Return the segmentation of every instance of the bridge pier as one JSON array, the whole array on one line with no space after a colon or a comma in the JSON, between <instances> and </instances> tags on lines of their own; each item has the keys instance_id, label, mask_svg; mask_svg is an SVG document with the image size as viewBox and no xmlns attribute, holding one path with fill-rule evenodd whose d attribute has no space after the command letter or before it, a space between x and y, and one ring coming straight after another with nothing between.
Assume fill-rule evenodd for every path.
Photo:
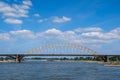
<instances>
[{"instance_id":1,"label":"bridge pier","mask_svg":"<svg viewBox=\"0 0 120 80\"><path fill-rule=\"evenodd\" d=\"M21 55L16 55L16 60L15 61L16 63L20 63L22 58L24 57Z\"/></svg>"},{"instance_id":2,"label":"bridge pier","mask_svg":"<svg viewBox=\"0 0 120 80\"><path fill-rule=\"evenodd\" d=\"M104 62L109 62L109 56L105 55L107 56L104 56L104 60L103 58Z\"/></svg>"}]
</instances>

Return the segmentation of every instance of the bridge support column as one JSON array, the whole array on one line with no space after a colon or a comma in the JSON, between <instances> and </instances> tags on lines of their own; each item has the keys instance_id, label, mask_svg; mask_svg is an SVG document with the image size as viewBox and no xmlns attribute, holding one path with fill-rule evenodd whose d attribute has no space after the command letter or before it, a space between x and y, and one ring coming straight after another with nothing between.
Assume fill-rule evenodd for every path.
<instances>
[{"instance_id":1,"label":"bridge support column","mask_svg":"<svg viewBox=\"0 0 120 80\"><path fill-rule=\"evenodd\" d=\"M22 56L20 55L16 55L16 63L20 63L21 62Z\"/></svg>"},{"instance_id":2,"label":"bridge support column","mask_svg":"<svg viewBox=\"0 0 120 80\"><path fill-rule=\"evenodd\" d=\"M104 62L109 62L109 56L104 56Z\"/></svg>"}]
</instances>

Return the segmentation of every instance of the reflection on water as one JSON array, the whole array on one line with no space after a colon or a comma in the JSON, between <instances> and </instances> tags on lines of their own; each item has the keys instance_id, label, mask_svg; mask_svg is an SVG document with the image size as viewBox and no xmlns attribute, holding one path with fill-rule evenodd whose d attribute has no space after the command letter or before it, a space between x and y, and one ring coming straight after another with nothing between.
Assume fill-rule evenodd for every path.
<instances>
[{"instance_id":1,"label":"reflection on water","mask_svg":"<svg viewBox=\"0 0 120 80\"><path fill-rule=\"evenodd\" d=\"M31 61L27 62L23 62L19 64L13 63L15 62L9 63L0 63L0 80L119 80L120 78L120 67L113 67L105 66L101 64L94 63L80 62L58 62L42 61Z\"/></svg>"}]
</instances>

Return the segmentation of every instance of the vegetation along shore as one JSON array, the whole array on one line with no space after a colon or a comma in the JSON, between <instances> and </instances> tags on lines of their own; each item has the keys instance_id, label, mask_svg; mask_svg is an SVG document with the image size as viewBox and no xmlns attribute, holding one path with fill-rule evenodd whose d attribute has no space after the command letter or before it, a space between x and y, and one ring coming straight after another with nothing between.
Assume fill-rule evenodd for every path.
<instances>
[{"instance_id":1,"label":"vegetation along shore","mask_svg":"<svg viewBox=\"0 0 120 80\"><path fill-rule=\"evenodd\" d=\"M92 62L101 63L103 64L104 62L101 58L97 57L74 57L70 58L66 57L52 58L46 58L36 57L32 57L30 58L25 58L22 60L38 60L51 61L78 61L87 62L94 63ZM117 57L110 57L109 60L109 62L106 62L105 65L110 66L120 66L120 57L115 58ZM16 59L13 59L9 57L0 57L0 62L12 62Z\"/></svg>"}]
</instances>

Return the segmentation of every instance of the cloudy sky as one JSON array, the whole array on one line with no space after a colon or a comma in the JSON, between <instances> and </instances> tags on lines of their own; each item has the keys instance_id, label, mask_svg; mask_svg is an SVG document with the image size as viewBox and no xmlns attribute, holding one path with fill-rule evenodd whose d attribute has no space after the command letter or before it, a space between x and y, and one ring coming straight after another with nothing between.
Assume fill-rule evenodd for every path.
<instances>
[{"instance_id":1,"label":"cloudy sky","mask_svg":"<svg viewBox=\"0 0 120 80\"><path fill-rule=\"evenodd\" d=\"M90 48L97 51L98 52L104 54L120 54L120 4L119 6L120 0L0 0L0 53L24 53L27 51L37 47L43 45L50 43L64 42L65 43L76 43Z\"/></svg>"}]
</instances>

